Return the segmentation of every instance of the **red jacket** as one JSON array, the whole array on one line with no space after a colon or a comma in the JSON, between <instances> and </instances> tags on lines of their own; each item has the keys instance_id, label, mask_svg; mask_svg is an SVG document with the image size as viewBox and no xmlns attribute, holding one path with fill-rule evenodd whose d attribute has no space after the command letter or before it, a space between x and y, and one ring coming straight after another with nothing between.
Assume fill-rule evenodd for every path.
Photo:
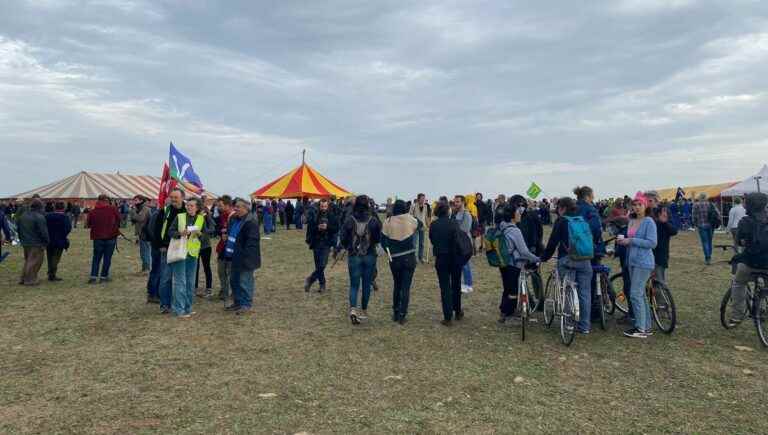
<instances>
[{"instance_id":1,"label":"red jacket","mask_svg":"<svg viewBox=\"0 0 768 435\"><path fill-rule=\"evenodd\" d=\"M227 240L227 230L229 219L234 213L234 211L230 211L230 213L225 214L221 213L219 217L219 225L222 230L222 233L219 241L215 249L217 254L221 254L224 250Z\"/></svg>"},{"instance_id":2,"label":"red jacket","mask_svg":"<svg viewBox=\"0 0 768 435\"><path fill-rule=\"evenodd\" d=\"M90 236L91 240L107 240L117 238L119 234L119 226L121 218L116 208L105 202L100 201L96 203L95 208L88 213L87 224L90 229Z\"/></svg>"}]
</instances>

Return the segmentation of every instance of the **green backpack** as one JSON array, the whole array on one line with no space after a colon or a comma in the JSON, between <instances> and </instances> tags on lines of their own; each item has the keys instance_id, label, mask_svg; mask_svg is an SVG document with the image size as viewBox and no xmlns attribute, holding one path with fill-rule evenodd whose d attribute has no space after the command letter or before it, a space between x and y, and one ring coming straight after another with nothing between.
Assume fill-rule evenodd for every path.
<instances>
[{"instance_id":1,"label":"green backpack","mask_svg":"<svg viewBox=\"0 0 768 435\"><path fill-rule=\"evenodd\" d=\"M487 260L490 266L500 268L508 266L512 263L512 256L511 256L507 240L502 230L498 228L489 228L486 232L484 238L485 239L486 255Z\"/></svg>"}]
</instances>

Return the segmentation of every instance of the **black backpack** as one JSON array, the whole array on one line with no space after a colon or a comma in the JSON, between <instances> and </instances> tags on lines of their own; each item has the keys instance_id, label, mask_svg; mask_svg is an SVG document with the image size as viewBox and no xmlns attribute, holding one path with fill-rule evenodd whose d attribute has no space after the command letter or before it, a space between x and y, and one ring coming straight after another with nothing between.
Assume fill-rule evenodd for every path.
<instances>
[{"instance_id":1,"label":"black backpack","mask_svg":"<svg viewBox=\"0 0 768 435\"><path fill-rule=\"evenodd\" d=\"M155 230L158 216L161 214L159 211L150 209L150 215L143 225L140 230L140 238L143 240L153 242L159 240L155 240Z\"/></svg>"},{"instance_id":2,"label":"black backpack","mask_svg":"<svg viewBox=\"0 0 768 435\"><path fill-rule=\"evenodd\" d=\"M716 208L713 204L709 203L709 207L707 215L708 224L709 223L713 230L719 228L721 224L720 216Z\"/></svg>"},{"instance_id":3,"label":"black backpack","mask_svg":"<svg viewBox=\"0 0 768 435\"><path fill-rule=\"evenodd\" d=\"M747 244L746 248L743 253L744 261L747 265L753 268L768 268L768 222L754 220L754 218L749 216L744 218L751 220L752 228L752 238L751 242Z\"/></svg>"},{"instance_id":4,"label":"black backpack","mask_svg":"<svg viewBox=\"0 0 768 435\"><path fill-rule=\"evenodd\" d=\"M465 233L458 228L457 227L455 235L455 250L457 263L462 267L468 263L472 256L474 252L473 243L470 237Z\"/></svg>"}]
</instances>

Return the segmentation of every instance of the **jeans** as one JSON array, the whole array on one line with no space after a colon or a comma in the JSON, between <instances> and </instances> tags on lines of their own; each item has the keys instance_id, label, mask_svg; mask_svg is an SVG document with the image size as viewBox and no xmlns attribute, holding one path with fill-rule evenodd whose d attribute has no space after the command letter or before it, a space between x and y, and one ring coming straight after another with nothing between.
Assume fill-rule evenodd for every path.
<instances>
[{"instance_id":1,"label":"jeans","mask_svg":"<svg viewBox=\"0 0 768 435\"><path fill-rule=\"evenodd\" d=\"M659 282L665 286L667 286L667 268L663 266L657 265L655 267L655 279Z\"/></svg>"},{"instance_id":2,"label":"jeans","mask_svg":"<svg viewBox=\"0 0 768 435\"><path fill-rule=\"evenodd\" d=\"M630 266L630 271L631 289L630 296L635 318L635 325L636 329L646 332L651 331L651 317L650 308L646 296L645 290L647 282L651 275L652 269L646 269Z\"/></svg>"},{"instance_id":3,"label":"jeans","mask_svg":"<svg viewBox=\"0 0 768 435\"><path fill-rule=\"evenodd\" d=\"M205 279L206 287L205 287L209 294L212 287L212 275L211 262L212 248L208 247L200 250L197 266L197 271L195 275L194 288L199 288L199 271L201 263L205 275Z\"/></svg>"},{"instance_id":4,"label":"jeans","mask_svg":"<svg viewBox=\"0 0 768 435\"><path fill-rule=\"evenodd\" d=\"M502 315L505 316L510 316L514 314L517 305L518 287L518 283L521 270L516 267L510 266L499 268L501 274L503 289L501 300L499 308Z\"/></svg>"},{"instance_id":5,"label":"jeans","mask_svg":"<svg viewBox=\"0 0 768 435\"><path fill-rule=\"evenodd\" d=\"M592 266L589 260L574 261L567 257L563 257L558 260L558 271L561 277L565 277L570 272L574 272L579 305L579 321L576 327L581 331L587 331L591 330L591 283L593 272Z\"/></svg>"},{"instance_id":6,"label":"jeans","mask_svg":"<svg viewBox=\"0 0 768 435\"><path fill-rule=\"evenodd\" d=\"M254 270L243 269L231 267L230 284L232 291L234 304L242 308L251 308L253 303L254 289Z\"/></svg>"},{"instance_id":7,"label":"jeans","mask_svg":"<svg viewBox=\"0 0 768 435\"><path fill-rule=\"evenodd\" d=\"M327 265L330 249L328 246L320 246L313 249L313 254L315 269L309 278L310 284L312 284L317 280L323 288L326 284L326 280L324 272Z\"/></svg>"},{"instance_id":8,"label":"jeans","mask_svg":"<svg viewBox=\"0 0 768 435\"><path fill-rule=\"evenodd\" d=\"M712 256L713 230L711 226L707 225L702 226L698 227L698 232L704 254L705 260L709 261Z\"/></svg>"},{"instance_id":9,"label":"jeans","mask_svg":"<svg viewBox=\"0 0 768 435\"><path fill-rule=\"evenodd\" d=\"M459 314L462 312L461 305L461 283L462 267L457 264L452 256L449 255L445 256L436 256L435 266L438 278L441 295L441 302L444 319L450 321L454 314Z\"/></svg>"},{"instance_id":10,"label":"jeans","mask_svg":"<svg viewBox=\"0 0 768 435\"><path fill-rule=\"evenodd\" d=\"M176 315L190 314L194 298L194 280L197 267L197 258L188 255L185 260L174 262L169 265L173 275L172 298L171 307Z\"/></svg>"},{"instance_id":11,"label":"jeans","mask_svg":"<svg viewBox=\"0 0 768 435\"><path fill-rule=\"evenodd\" d=\"M161 308L171 308L172 296L172 273L170 265L167 262L167 249L164 248L160 250L160 268L158 289Z\"/></svg>"},{"instance_id":12,"label":"jeans","mask_svg":"<svg viewBox=\"0 0 768 435\"><path fill-rule=\"evenodd\" d=\"M471 266L471 260L470 260L463 266L462 271L463 280L464 284L468 287L472 287L473 285L473 280Z\"/></svg>"},{"instance_id":13,"label":"jeans","mask_svg":"<svg viewBox=\"0 0 768 435\"><path fill-rule=\"evenodd\" d=\"M733 283L731 291L732 308L731 319L739 321L744 319L747 313L746 298L746 286L753 277L752 273L768 273L768 270L752 268L743 263L739 263L737 267L736 272L733 278Z\"/></svg>"},{"instance_id":14,"label":"jeans","mask_svg":"<svg viewBox=\"0 0 768 435\"><path fill-rule=\"evenodd\" d=\"M111 260L117 243L116 239L108 239L106 240L93 240L93 252L91 272L91 279L99 278L99 267L101 264L101 278L108 278L111 265Z\"/></svg>"},{"instance_id":15,"label":"jeans","mask_svg":"<svg viewBox=\"0 0 768 435\"><path fill-rule=\"evenodd\" d=\"M217 270L220 282L221 288L219 295L221 299L225 300L229 297L230 291L230 287L231 267L232 263L231 260L219 259L217 265Z\"/></svg>"},{"instance_id":16,"label":"jeans","mask_svg":"<svg viewBox=\"0 0 768 435\"><path fill-rule=\"evenodd\" d=\"M390 269L393 276L393 315L395 319L405 318L408 312L410 293L413 277L416 266L416 258L414 254L409 254L394 258L390 264Z\"/></svg>"},{"instance_id":17,"label":"jeans","mask_svg":"<svg viewBox=\"0 0 768 435\"><path fill-rule=\"evenodd\" d=\"M58 265L64 250L63 248L52 248L50 247L46 249L48 269L48 275L49 279L57 276Z\"/></svg>"},{"instance_id":18,"label":"jeans","mask_svg":"<svg viewBox=\"0 0 768 435\"><path fill-rule=\"evenodd\" d=\"M159 298L159 287L161 271L161 257L159 249L151 248L151 268L147 283L147 293L148 297Z\"/></svg>"},{"instance_id":19,"label":"jeans","mask_svg":"<svg viewBox=\"0 0 768 435\"><path fill-rule=\"evenodd\" d=\"M367 311L373 279L373 275L376 264L377 257L374 255L365 255L363 256L348 256L348 265L350 281L349 302L351 308L356 308L357 306L359 292L362 284L362 309Z\"/></svg>"},{"instance_id":20,"label":"jeans","mask_svg":"<svg viewBox=\"0 0 768 435\"><path fill-rule=\"evenodd\" d=\"M142 272L151 270L151 261L152 263L151 252L152 249L150 241L145 241L139 240L138 243L139 247L139 251L141 263L141 270Z\"/></svg>"},{"instance_id":21,"label":"jeans","mask_svg":"<svg viewBox=\"0 0 768 435\"><path fill-rule=\"evenodd\" d=\"M424 260L424 254L425 238L426 232L423 228L422 230L417 231L418 249L418 260L423 262Z\"/></svg>"}]
</instances>

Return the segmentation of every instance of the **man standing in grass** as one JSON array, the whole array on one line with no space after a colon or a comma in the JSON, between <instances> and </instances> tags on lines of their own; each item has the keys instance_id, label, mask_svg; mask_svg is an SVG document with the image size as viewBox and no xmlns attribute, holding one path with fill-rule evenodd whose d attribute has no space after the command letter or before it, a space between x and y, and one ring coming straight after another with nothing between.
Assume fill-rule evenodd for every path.
<instances>
[{"instance_id":1,"label":"man standing in grass","mask_svg":"<svg viewBox=\"0 0 768 435\"><path fill-rule=\"evenodd\" d=\"M233 311L239 315L248 314L252 309L254 290L254 273L261 265L260 236L258 218L254 213L250 213L250 203L244 199L238 197L235 201L234 214L230 219L228 226L228 234L225 252L231 253L232 259L230 283L233 295L234 303L224 309L228 311Z\"/></svg>"},{"instance_id":2,"label":"man standing in grass","mask_svg":"<svg viewBox=\"0 0 768 435\"><path fill-rule=\"evenodd\" d=\"M19 285L33 286L40 285L37 276L42 265L44 249L49 244L49 237L46 220L43 214L43 203L38 199L33 199L27 209L18 220L18 233L21 245L24 251L24 264Z\"/></svg>"},{"instance_id":3,"label":"man standing in grass","mask_svg":"<svg viewBox=\"0 0 768 435\"><path fill-rule=\"evenodd\" d=\"M130 211L129 217L131 222L134 226L134 232L139 248L139 255L141 262L141 273L146 273L150 271L151 264L152 260L151 255L151 243L142 234L141 230L149 219L150 211L147 205L147 198L137 195L134 199L134 204Z\"/></svg>"},{"instance_id":4,"label":"man standing in grass","mask_svg":"<svg viewBox=\"0 0 768 435\"><path fill-rule=\"evenodd\" d=\"M62 280L57 275L59 263L64 250L69 249L69 243L68 236L72 229L70 218L65 212L65 204L62 202L56 202L54 212L46 215L46 219L49 236L49 243L46 249L48 268L48 279L53 282Z\"/></svg>"},{"instance_id":5,"label":"man standing in grass","mask_svg":"<svg viewBox=\"0 0 768 435\"><path fill-rule=\"evenodd\" d=\"M473 218L469 211L466 210L465 204L466 198L462 195L455 195L453 203L453 214L451 218L456 221L461 231L465 233L473 241L471 233ZM473 280L470 259L463 267L462 271L463 283L461 287L461 293L473 293Z\"/></svg>"},{"instance_id":6,"label":"man standing in grass","mask_svg":"<svg viewBox=\"0 0 768 435\"><path fill-rule=\"evenodd\" d=\"M418 220L421 224L417 232L418 244L418 259L421 264L424 264L425 260L424 251L425 241L425 237L432 219L432 211L430 206L426 201L426 197L424 193L419 193L415 202L411 207L410 214Z\"/></svg>"},{"instance_id":7,"label":"man standing in grass","mask_svg":"<svg viewBox=\"0 0 768 435\"><path fill-rule=\"evenodd\" d=\"M326 268L331 248L336 246L337 235L339 230L339 223L336 214L331 211L328 199L324 198L319 201L318 210L308 214L307 225L306 242L313 253L315 269L311 275L306 278L304 288L305 292L309 292L315 281L319 282L319 292L323 292L326 288L325 269Z\"/></svg>"},{"instance_id":8,"label":"man standing in grass","mask_svg":"<svg viewBox=\"0 0 768 435\"><path fill-rule=\"evenodd\" d=\"M171 191L168 197L169 204L165 206L162 210L158 211L159 214L155 222L153 233L157 240L157 246L160 253L159 267L160 267L158 290L160 301L160 313L165 314L169 313L171 309L172 289L171 285L172 277L172 273L167 261L167 250L170 243L170 236L168 230L172 222L174 222L179 214L184 212L184 192L178 188Z\"/></svg>"},{"instance_id":9,"label":"man standing in grass","mask_svg":"<svg viewBox=\"0 0 768 435\"><path fill-rule=\"evenodd\" d=\"M121 221L121 217L116 208L110 204L109 199L106 195L102 194L99 197L93 210L88 214L87 225L90 229L90 237L93 242L93 253L91 270L91 274L88 283L93 284L100 280L100 282L108 282L112 280L109 275L112 257L117 243L117 238L120 233L119 226Z\"/></svg>"}]
</instances>

